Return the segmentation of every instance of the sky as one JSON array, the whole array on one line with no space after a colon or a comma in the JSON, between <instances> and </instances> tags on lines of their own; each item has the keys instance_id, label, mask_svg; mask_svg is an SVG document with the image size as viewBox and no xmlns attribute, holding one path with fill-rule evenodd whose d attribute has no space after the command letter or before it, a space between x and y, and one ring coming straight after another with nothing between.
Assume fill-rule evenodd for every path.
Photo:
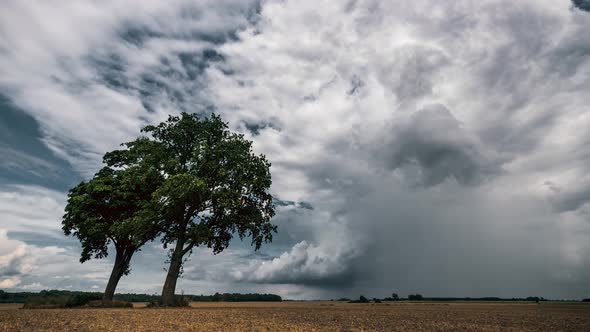
<instances>
[{"instance_id":1,"label":"sky","mask_svg":"<svg viewBox=\"0 0 590 332\"><path fill-rule=\"evenodd\" d=\"M0 3L0 289L10 291L60 289L103 291L112 267L112 257L79 264L80 246L74 238L63 235L60 225L68 190L100 169L103 154L138 136L140 128L179 113L220 114L233 130L244 134L272 164L272 194L277 200L278 233L273 243L256 252L247 242L233 241L229 249L215 256L206 248L198 248L187 261L176 291L194 295L221 292L271 292L290 299L313 299L419 293L428 296L541 296L557 299L590 298L590 65L590 0L329 1L325 0L170 0L43 1L9 0ZM156 241L147 244L132 260L132 272L120 281L117 292L160 293L165 276L167 251Z\"/></svg>"}]
</instances>

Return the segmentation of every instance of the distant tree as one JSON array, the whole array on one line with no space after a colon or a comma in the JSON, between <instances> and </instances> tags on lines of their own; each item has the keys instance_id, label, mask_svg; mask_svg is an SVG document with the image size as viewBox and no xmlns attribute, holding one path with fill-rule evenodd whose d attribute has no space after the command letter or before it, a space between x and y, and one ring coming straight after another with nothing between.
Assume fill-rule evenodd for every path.
<instances>
[{"instance_id":1,"label":"distant tree","mask_svg":"<svg viewBox=\"0 0 590 332\"><path fill-rule=\"evenodd\" d=\"M542 297L539 297L536 296L532 297L526 297L525 300L528 301L539 303L541 301L545 301L547 300Z\"/></svg>"},{"instance_id":2,"label":"distant tree","mask_svg":"<svg viewBox=\"0 0 590 332\"><path fill-rule=\"evenodd\" d=\"M115 290L120 278L130 272L130 261L134 253L138 251L146 242L152 240L159 232L153 219L148 218L145 209L149 204L151 197L161 180L161 176L156 169L141 167L132 167L124 169L115 169L108 167L104 167L89 181L80 183L69 191L67 204L62 222L62 229L66 235L72 235L80 240L82 247L80 262L85 262L94 257L98 259L107 257L109 244L113 244L115 251L115 262L103 296L104 300L112 301Z\"/></svg>"},{"instance_id":3,"label":"distant tree","mask_svg":"<svg viewBox=\"0 0 590 332\"><path fill-rule=\"evenodd\" d=\"M408 295L408 300L414 301L418 301L423 300L423 296L420 294L412 294Z\"/></svg>"},{"instance_id":4,"label":"distant tree","mask_svg":"<svg viewBox=\"0 0 590 332\"><path fill-rule=\"evenodd\" d=\"M213 115L207 118L200 118L194 114L183 113L179 116L170 116L167 121L155 126L146 126L142 131L150 135L125 144L128 149L114 152L109 156L115 167L132 167L146 163L158 169L166 179L153 195L153 207L162 230L162 241L165 248L172 246L166 280L162 292L162 304L166 306L174 305L174 296L177 280L181 273L184 259L191 253L194 247L207 246L216 254L222 252L229 244L234 235L251 238L256 250L265 242L272 242L272 234L277 228L269 222L275 212L272 197L268 191L271 185L270 164L263 155L255 155L252 151L252 143L239 134L230 132L219 116ZM144 158L144 154L148 154L150 158Z\"/></svg>"},{"instance_id":5,"label":"distant tree","mask_svg":"<svg viewBox=\"0 0 590 332\"><path fill-rule=\"evenodd\" d=\"M590 302L590 298L586 298L581 301L583 302Z\"/></svg>"},{"instance_id":6,"label":"distant tree","mask_svg":"<svg viewBox=\"0 0 590 332\"><path fill-rule=\"evenodd\" d=\"M394 293L392 293L391 298L394 302L395 301L399 300L399 298L398 294Z\"/></svg>"},{"instance_id":7,"label":"distant tree","mask_svg":"<svg viewBox=\"0 0 590 332\"><path fill-rule=\"evenodd\" d=\"M247 301L252 302L280 302L283 300L280 296L272 294L252 294L226 293L222 294L218 293L213 294L215 295L201 295L197 296L195 295L189 296L192 301L205 302L243 302Z\"/></svg>"},{"instance_id":8,"label":"distant tree","mask_svg":"<svg viewBox=\"0 0 590 332\"><path fill-rule=\"evenodd\" d=\"M350 303L370 303L370 302L366 297L361 295L359 298L359 300L354 300L348 302Z\"/></svg>"}]
</instances>

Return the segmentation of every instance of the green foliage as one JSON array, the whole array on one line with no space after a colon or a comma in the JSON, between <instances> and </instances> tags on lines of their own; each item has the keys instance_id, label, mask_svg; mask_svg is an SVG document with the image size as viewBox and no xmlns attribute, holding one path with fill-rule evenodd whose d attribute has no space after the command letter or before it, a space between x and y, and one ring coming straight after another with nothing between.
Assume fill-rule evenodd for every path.
<instances>
[{"instance_id":1,"label":"green foliage","mask_svg":"<svg viewBox=\"0 0 590 332\"><path fill-rule=\"evenodd\" d=\"M162 303L163 302L159 300L157 301L152 301L148 303L147 307L150 308L156 308L164 306L169 307L188 307L190 306L191 298L187 296L181 295L179 296L174 296L172 301L171 302L166 304Z\"/></svg>"},{"instance_id":2,"label":"green foliage","mask_svg":"<svg viewBox=\"0 0 590 332\"><path fill-rule=\"evenodd\" d=\"M91 307L95 301L100 298L101 293L93 292L78 292L54 290L45 290L38 293L28 292L21 292L11 293L0 290L0 303L36 303L41 304L45 303L54 304L61 304L64 308L66 303L70 299L78 295L85 295L93 299L88 303ZM184 298L196 302L213 302L217 301L224 302L278 302L282 301L281 296L273 294L264 294L250 293L246 294L234 293L216 293L213 295L184 295ZM156 295L129 293L123 293L114 295L113 305L117 307L120 303L141 302L153 302L158 303L160 300L160 296Z\"/></svg>"},{"instance_id":3,"label":"green foliage","mask_svg":"<svg viewBox=\"0 0 590 332\"><path fill-rule=\"evenodd\" d=\"M355 300L348 302L351 303L370 303L370 302L366 297L361 295L359 298L359 300Z\"/></svg>"},{"instance_id":4,"label":"green foliage","mask_svg":"<svg viewBox=\"0 0 590 332\"><path fill-rule=\"evenodd\" d=\"M408 295L408 300L413 301L419 301L423 300L423 296L420 294L412 294Z\"/></svg>"},{"instance_id":5,"label":"green foliage","mask_svg":"<svg viewBox=\"0 0 590 332\"><path fill-rule=\"evenodd\" d=\"M391 297L387 297L382 300L385 301L396 301L400 300L399 296L397 295L399 294L393 293L392 293Z\"/></svg>"},{"instance_id":6,"label":"green foliage","mask_svg":"<svg viewBox=\"0 0 590 332\"><path fill-rule=\"evenodd\" d=\"M100 299L102 300L97 300L89 301L86 305L87 307L94 308L132 308L133 306L134 305L130 302L117 300L104 300Z\"/></svg>"},{"instance_id":7,"label":"green foliage","mask_svg":"<svg viewBox=\"0 0 590 332\"><path fill-rule=\"evenodd\" d=\"M86 305L92 301L99 300L103 297L101 293L76 292L56 291L43 291L35 296L28 297L23 308L27 309L42 308L63 308L80 307Z\"/></svg>"},{"instance_id":8,"label":"green foliage","mask_svg":"<svg viewBox=\"0 0 590 332\"><path fill-rule=\"evenodd\" d=\"M215 295L208 296L204 295L196 296L191 296L191 301L206 302L281 302L282 298L278 295L270 294L252 294L226 293L222 294L218 293L213 294Z\"/></svg>"},{"instance_id":9,"label":"green foliage","mask_svg":"<svg viewBox=\"0 0 590 332\"><path fill-rule=\"evenodd\" d=\"M128 294L117 294L114 296L114 300L130 302L157 302L160 300L160 296L158 295L138 294L134 293L130 293Z\"/></svg>"},{"instance_id":10,"label":"green foliage","mask_svg":"<svg viewBox=\"0 0 590 332\"><path fill-rule=\"evenodd\" d=\"M525 299L526 301L535 302L546 301L546 299L542 297L539 297L535 296L533 297L528 297Z\"/></svg>"},{"instance_id":11,"label":"green foliage","mask_svg":"<svg viewBox=\"0 0 590 332\"><path fill-rule=\"evenodd\" d=\"M81 294L76 294L70 297L69 301L66 303L66 307L77 307L85 305L92 301L100 300L102 298L102 294L98 293L79 293Z\"/></svg>"},{"instance_id":12,"label":"green foliage","mask_svg":"<svg viewBox=\"0 0 590 332\"><path fill-rule=\"evenodd\" d=\"M257 155L252 152L252 142L245 139L243 135L231 132L219 116L213 115L205 119L195 114L183 113L179 116L169 116L168 120L156 126L147 126L141 130L148 135L124 144L125 149L114 151L106 154L104 160L108 166L117 169L132 169L153 170L164 179L153 193L148 208L142 209L145 220L157 220L164 248L174 244L175 248L170 252L170 265L162 294L165 305L172 305L174 291L185 255L190 255L194 247L205 246L212 249L215 254L222 252L227 247L234 236L251 238L251 243L257 250L265 242L270 242L277 227L269 222L275 213L272 197L268 191L271 185L270 164L263 155Z\"/></svg>"},{"instance_id":13,"label":"green foliage","mask_svg":"<svg viewBox=\"0 0 590 332\"><path fill-rule=\"evenodd\" d=\"M108 254L108 245L112 242L119 248L133 252L157 235L158 230L147 212L148 204L157 186L161 181L161 175L154 169L139 167L120 169L104 167L88 182L82 182L70 190L62 223L64 234L76 236L81 241L82 249L80 261L84 262L92 258L105 258Z\"/></svg>"},{"instance_id":14,"label":"green foliage","mask_svg":"<svg viewBox=\"0 0 590 332\"><path fill-rule=\"evenodd\" d=\"M137 251L147 242L156 237L159 232L158 224L151 211L151 200L154 192L162 182L163 178L158 169L146 164L140 164L130 167L105 167L98 171L92 179L87 182L82 182L68 192L68 200L62 222L62 229L66 235L73 235L81 241L82 250L80 259L82 263L92 258L105 258L108 254L108 245L113 243L116 250L115 263L104 294L105 300L111 300L121 276L130 273L130 261L133 255ZM104 161L108 162L107 154Z\"/></svg>"},{"instance_id":15,"label":"green foliage","mask_svg":"<svg viewBox=\"0 0 590 332\"><path fill-rule=\"evenodd\" d=\"M241 239L249 235L252 239L252 243L258 249L264 241L272 241L272 234L277 228L269 222L274 213L272 197L267 191L271 184L270 164L263 155L256 155L251 152L252 143L244 139L243 135L230 132L226 124L216 115L201 119L195 114L182 113L180 117L174 116L156 126L147 126L142 131L150 135L125 144L127 149L114 151L105 155L105 161L110 167L125 168L157 169L160 174L164 174L165 179L153 195L151 212L160 220L165 246L181 238L187 240L187 247L206 245L216 253L224 251L235 232Z\"/></svg>"}]
</instances>

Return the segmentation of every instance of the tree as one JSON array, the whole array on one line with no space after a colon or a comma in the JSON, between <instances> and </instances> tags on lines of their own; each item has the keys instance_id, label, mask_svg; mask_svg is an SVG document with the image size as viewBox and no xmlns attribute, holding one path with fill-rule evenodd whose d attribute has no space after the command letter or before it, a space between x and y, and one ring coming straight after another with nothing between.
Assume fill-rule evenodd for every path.
<instances>
[{"instance_id":1,"label":"tree","mask_svg":"<svg viewBox=\"0 0 590 332\"><path fill-rule=\"evenodd\" d=\"M116 253L113 268L103 296L104 300L112 301L115 290L120 278L130 272L130 261L134 253L140 250L141 246L155 237L158 233L157 226L153 219L149 219L145 210L149 205L153 193L161 181L161 175L154 169L148 169L136 167L117 170L109 167L103 167L89 182L82 182L70 190L62 222L64 234L78 237L82 246L80 261L84 263L93 257L98 259L108 257L108 246L113 243Z\"/></svg>"},{"instance_id":2,"label":"tree","mask_svg":"<svg viewBox=\"0 0 590 332\"><path fill-rule=\"evenodd\" d=\"M162 241L165 248L171 247L167 275L162 292L162 304L166 306L174 305L174 296L177 280L181 273L183 263L195 247L204 246L211 248L214 254L222 252L229 244L231 239L236 235L241 239L250 238L257 251L264 242L270 242L277 227L269 222L274 215L274 208L272 197L268 191L271 185L270 164L263 155L255 155L252 151L252 143L239 134L230 132L227 125L216 114L206 118L200 118L194 114L183 113L179 116L171 116L165 121L156 126L147 126L141 130L150 135L125 144L128 149L112 152L108 157L113 167L131 167L145 163L158 168L165 180L155 192L152 201L153 209L162 231Z\"/></svg>"},{"instance_id":3,"label":"tree","mask_svg":"<svg viewBox=\"0 0 590 332\"><path fill-rule=\"evenodd\" d=\"M348 302L350 303L370 303L370 302L365 296L361 295L359 298L359 300L352 300Z\"/></svg>"},{"instance_id":4,"label":"tree","mask_svg":"<svg viewBox=\"0 0 590 332\"><path fill-rule=\"evenodd\" d=\"M399 300L399 297L397 293L392 293L392 297L391 297L393 301L395 301Z\"/></svg>"},{"instance_id":5,"label":"tree","mask_svg":"<svg viewBox=\"0 0 590 332\"><path fill-rule=\"evenodd\" d=\"M423 296L420 294L412 294L408 295L408 300L415 301L419 301L423 300Z\"/></svg>"}]
</instances>

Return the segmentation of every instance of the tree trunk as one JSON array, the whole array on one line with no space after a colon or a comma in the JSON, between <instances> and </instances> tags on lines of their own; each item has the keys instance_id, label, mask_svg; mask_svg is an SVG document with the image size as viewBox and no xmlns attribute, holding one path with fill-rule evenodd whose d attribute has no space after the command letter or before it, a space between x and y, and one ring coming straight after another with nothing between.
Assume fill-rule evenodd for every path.
<instances>
[{"instance_id":1,"label":"tree trunk","mask_svg":"<svg viewBox=\"0 0 590 332\"><path fill-rule=\"evenodd\" d=\"M104 293L103 300L112 301L117 285L120 279L123 275L127 269L133 253L131 250L130 253L125 253L125 250L117 248L117 252L115 262L108 282Z\"/></svg>"},{"instance_id":2,"label":"tree trunk","mask_svg":"<svg viewBox=\"0 0 590 332\"><path fill-rule=\"evenodd\" d=\"M177 280L180 274L180 270L182 265L184 246L185 242L183 238L180 238L177 242L174 250L171 257L166 279L163 287L161 300L163 306L175 306L175 302L174 299Z\"/></svg>"}]
</instances>

